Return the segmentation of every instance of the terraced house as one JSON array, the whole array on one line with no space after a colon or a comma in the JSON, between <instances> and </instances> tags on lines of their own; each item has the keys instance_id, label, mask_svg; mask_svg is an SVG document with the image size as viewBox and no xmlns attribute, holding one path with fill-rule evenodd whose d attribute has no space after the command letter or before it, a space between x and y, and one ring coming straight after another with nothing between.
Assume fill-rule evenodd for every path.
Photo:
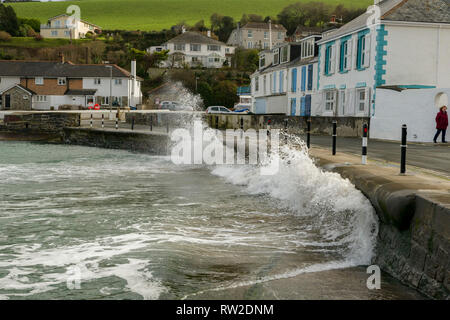
<instances>
[{"instance_id":1,"label":"terraced house","mask_svg":"<svg viewBox=\"0 0 450 320\"><path fill-rule=\"evenodd\" d=\"M115 65L81 65L63 61L57 62L45 61L0 61L0 110L57 110L62 106L70 107L75 109L88 107L90 105L99 104L102 108L117 107L138 107L142 102L141 84L142 79L136 76L136 64L133 60L130 72Z\"/></svg>"},{"instance_id":2,"label":"terraced house","mask_svg":"<svg viewBox=\"0 0 450 320\"><path fill-rule=\"evenodd\" d=\"M283 114L295 116L307 116L311 114L311 110L313 97L316 92L316 88L314 79L317 79L317 46L316 42L321 39L321 35L312 35L302 39L298 42L286 43L277 46L270 50L265 50L259 53L259 70L251 75L253 106L253 112L259 114Z\"/></svg>"},{"instance_id":3,"label":"terraced house","mask_svg":"<svg viewBox=\"0 0 450 320\"><path fill-rule=\"evenodd\" d=\"M444 104L450 85L450 0L383 0L376 7L335 31L325 34L319 44L319 76L317 80L317 87L319 94L316 98L315 115L330 116L359 116L372 118L372 137L389 139L400 135L399 128L403 124L411 124L411 139L418 141L429 141L434 125L434 117L437 106Z\"/></svg>"}]
</instances>

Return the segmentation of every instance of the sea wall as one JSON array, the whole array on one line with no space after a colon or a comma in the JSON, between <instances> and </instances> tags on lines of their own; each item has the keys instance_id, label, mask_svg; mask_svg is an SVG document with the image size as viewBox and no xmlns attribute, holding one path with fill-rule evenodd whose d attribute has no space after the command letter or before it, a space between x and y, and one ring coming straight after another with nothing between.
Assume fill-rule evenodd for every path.
<instances>
[{"instance_id":1,"label":"sea wall","mask_svg":"<svg viewBox=\"0 0 450 320\"><path fill-rule=\"evenodd\" d=\"M285 129L286 125L289 132L298 134L306 132L308 117L291 116L281 115L266 115L210 114L205 116L207 122L212 128L221 129L242 129L247 130L251 128L256 129L266 128L269 123L271 128ZM363 117L342 117L338 118L328 117L311 117L311 134L332 135L333 121L337 120L337 135L344 137L356 137L361 136L363 125L366 123L370 125L370 119Z\"/></svg>"},{"instance_id":2,"label":"sea wall","mask_svg":"<svg viewBox=\"0 0 450 320\"><path fill-rule=\"evenodd\" d=\"M342 177L348 179L370 200L376 211L380 221L379 233L377 243L376 256L373 262L383 270L422 293L434 299L450 299L450 184L447 180L419 175L399 175L397 169L393 168L374 165L360 166L354 156L344 155L330 156L328 150L312 149L311 153L321 166L327 170L339 173Z\"/></svg>"},{"instance_id":3,"label":"sea wall","mask_svg":"<svg viewBox=\"0 0 450 320\"><path fill-rule=\"evenodd\" d=\"M169 136L164 134L156 133L146 133L127 130L103 129L77 128L64 128L62 138L63 143L67 144L88 146L95 147L113 149L120 149L151 154L166 155L168 152L167 148L169 140Z\"/></svg>"}]
</instances>

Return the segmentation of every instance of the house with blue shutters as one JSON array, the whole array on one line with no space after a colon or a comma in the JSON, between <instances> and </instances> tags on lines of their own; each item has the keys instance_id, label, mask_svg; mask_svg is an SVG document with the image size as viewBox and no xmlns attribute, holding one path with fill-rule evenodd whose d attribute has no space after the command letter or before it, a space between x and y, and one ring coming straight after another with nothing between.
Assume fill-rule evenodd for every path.
<instances>
[{"instance_id":1,"label":"house with blue shutters","mask_svg":"<svg viewBox=\"0 0 450 320\"><path fill-rule=\"evenodd\" d=\"M312 113L318 116L349 117L370 117L374 120L379 119L385 124L395 117L396 121L392 122L391 128L382 125L378 130L387 132L397 130L398 123L407 122L409 117L420 111L410 109L398 99L395 104L389 104L390 99L385 99L381 96L386 94L387 90L415 94L420 92L410 90L424 90L424 96L434 90L439 93L441 88L450 88L450 0L384 0L369 8L367 12L337 30L324 34L319 42L318 65L319 72L315 84L317 91ZM430 120L434 120L435 105L434 100L424 100L423 104L429 105ZM377 135L376 121L372 121L374 125L371 131L373 137ZM432 121L426 124L433 128ZM379 101L383 101L383 105L379 107ZM397 110L392 115L389 110ZM403 119L398 115L402 114Z\"/></svg>"},{"instance_id":2,"label":"house with blue shutters","mask_svg":"<svg viewBox=\"0 0 450 320\"><path fill-rule=\"evenodd\" d=\"M313 101L313 95L316 91L315 80L317 76L317 46L316 42L321 38L321 35L312 35L297 42L281 44L270 50L265 50L259 53L260 61L259 69L251 77L252 103L253 104L252 111L257 114L283 114L297 116L311 114L311 108Z\"/></svg>"}]
</instances>

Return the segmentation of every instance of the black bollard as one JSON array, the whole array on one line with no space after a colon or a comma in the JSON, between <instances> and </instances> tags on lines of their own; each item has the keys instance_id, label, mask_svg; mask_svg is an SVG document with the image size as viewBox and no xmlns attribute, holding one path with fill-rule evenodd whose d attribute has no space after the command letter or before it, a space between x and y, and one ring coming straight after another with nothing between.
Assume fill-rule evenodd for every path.
<instances>
[{"instance_id":1,"label":"black bollard","mask_svg":"<svg viewBox=\"0 0 450 320\"><path fill-rule=\"evenodd\" d=\"M118 130L118 115L116 115L116 119L115 126L116 130Z\"/></svg>"},{"instance_id":2,"label":"black bollard","mask_svg":"<svg viewBox=\"0 0 450 320\"><path fill-rule=\"evenodd\" d=\"M310 146L310 143L311 139L310 134L311 136L311 118L310 116L307 120L307 146L309 150Z\"/></svg>"},{"instance_id":3,"label":"black bollard","mask_svg":"<svg viewBox=\"0 0 450 320\"><path fill-rule=\"evenodd\" d=\"M91 111L90 120L90 128L94 127L93 126L93 114Z\"/></svg>"},{"instance_id":4,"label":"black bollard","mask_svg":"<svg viewBox=\"0 0 450 320\"><path fill-rule=\"evenodd\" d=\"M367 146L368 138L367 140L368 134L368 126L369 125L365 124L363 126L363 130L362 147L362 164L365 165L367 164Z\"/></svg>"},{"instance_id":5,"label":"black bollard","mask_svg":"<svg viewBox=\"0 0 450 320\"><path fill-rule=\"evenodd\" d=\"M151 115L150 118L150 131L154 130L153 129L153 115Z\"/></svg>"},{"instance_id":6,"label":"black bollard","mask_svg":"<svg viewBox=\"0 0 450 320\"><path fill-rule=\"evenodd\" d=\"M131 129L132 130L134 130L135 119L134 115L132 118Z\"/></svg>"},{"instance_id":7,"label":"black bollard","mask_svg":"<svg viewBox=\"0 0 450 320\"><path fill-rule=\"evenodd\" d=\"M401 169L400 173L403 174L407 173L406 172L406 158L407 140L407 126L405 123L402 127L402 131L401 158Z\"/></svg>"},{"instance_id":8,"label":"black bollard","mask_svg":"<svg viewBox=\"0 0 450 320\"><path fill-rule=\"evenodd\" d=\"M104 115L102 112L102 129L104 129Z\"/></svg>"},{"instance_id":9,"label":"black bollard","mask_svg":"<svg viewBox=\"0 0 450 320\"><path fill-rule=\"evenodd\" d=\"M285 143L287 143L288 139L288 131L287 133L288 125L288 119L284 119L284 123L285 137Z\"/></svg>"},{"instance_id":10,"label":"black bollard","mask_svg":"<svg viewBox=\"0 0 450 320\"><path fill-rule=\"evenodd\" d=\"M219 126L219 118L217 115L215 118L215 129L217 130Z\"/></svg>"},{"instance_id":11,"label":"black bollard","mask_svg":"<svg viewBox=\"0 0 450 320\"><path fill-rule=\"evenodd\" d=\"M336 155L336 148L337 132L337 122L335 119L333 122L333 127L332 144L332 155Z\"/></svg>"},{"instance_id":12,"label":"black bollard","mask_svg":"<svg viewBox=\"0 0 450 320\"><path fill-rule=\"evenodd\" d=\"M167 116L166 127L166 132L169 133L169 116Z\"/></svg>"}]
</instances>

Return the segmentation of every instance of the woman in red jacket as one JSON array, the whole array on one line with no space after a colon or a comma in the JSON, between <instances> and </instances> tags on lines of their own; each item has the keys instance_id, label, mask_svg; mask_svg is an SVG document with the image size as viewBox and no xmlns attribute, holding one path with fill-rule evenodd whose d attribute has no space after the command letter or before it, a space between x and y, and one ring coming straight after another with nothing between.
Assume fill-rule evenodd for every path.
<instances>
[{"instance_id":1,"label":"woman in red jacket","mask_svg":"<svg viewBox=\"0 0 450 320\"><path fill-rule=\"evenodd\" d=\"M437 131L437 132L434 138L434 143L436 143L436 141L440 133L442 132L442 143L447 143L446 139L445 141L446 130L448 126L448 121L447 108L448 107L444 106L440 108L440 112L437 114L436 119L437 127L436 125Z\"/></svg>"}]
</instances>

